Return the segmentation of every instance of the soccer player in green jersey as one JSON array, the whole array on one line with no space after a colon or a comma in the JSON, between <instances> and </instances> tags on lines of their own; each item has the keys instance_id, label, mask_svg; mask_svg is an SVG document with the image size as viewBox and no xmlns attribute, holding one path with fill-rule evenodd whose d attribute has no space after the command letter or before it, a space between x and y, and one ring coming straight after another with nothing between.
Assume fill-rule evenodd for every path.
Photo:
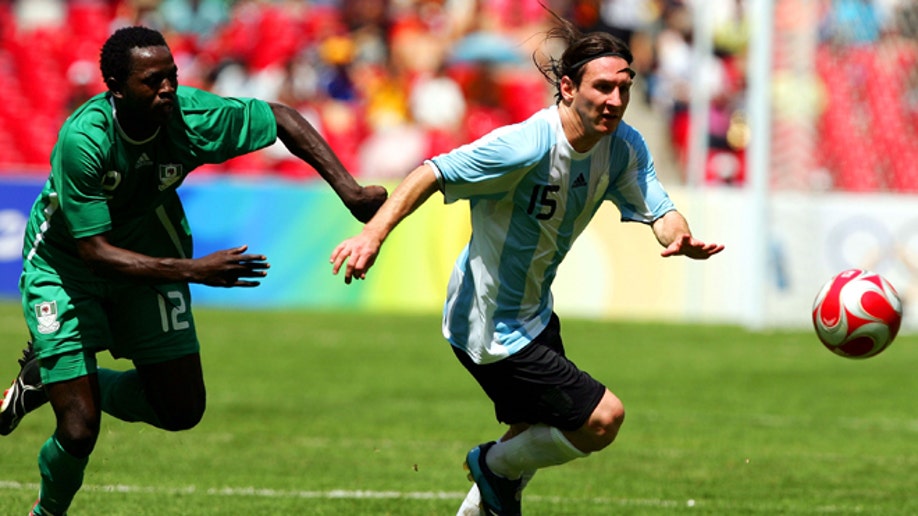
<instances>
[{"instance_id":1,"label":"soccer player in green jersey","mask_svg":"<svg viewBox=\"0 0 918 516\"><path fill-rule=\"evenodd\" d=\"M65 121L51 156L51 175L34 205L24 239L24 263L20 283L23 310L32 340L20 361L22 368L0 405L0 435L10 434L24 415L49 400L56 417L56 430L39 451L41 487L32 515L64 515L81 485L87 463L98 439L102 411L125 421L141 421L171 432L195 427L205 411L205 392L198 342L190 306L189 283L223 287L256 287L269 268L265 255L249 253L245 245L193 258L191 234L176 190L191 170L203 164L216 163L266 147L279 138L291 152L315 168L357 219L366 222L386 199L386 190L379 186L363 187L348 173L316 130L291 107L255 99L227 98L177 84L177 66L161 33L144 27L127 27L114 32L101 48L100 66L108 91L87 101ZM135 369L121 372L97 367L96 352L107 349L114 357L132 360Z\"/></svg>"}]
</instances>

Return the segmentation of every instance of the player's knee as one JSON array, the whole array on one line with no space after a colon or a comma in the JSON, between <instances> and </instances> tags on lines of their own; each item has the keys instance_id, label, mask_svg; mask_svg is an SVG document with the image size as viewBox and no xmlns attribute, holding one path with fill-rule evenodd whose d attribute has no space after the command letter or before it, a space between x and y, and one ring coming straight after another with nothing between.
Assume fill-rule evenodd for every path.
<instances>
[{"instance_id":1,"label":"player's knee","mask_svg":"<svg viewBox=\"0 0 918 516\"><path fill-rule=\"evenodd\" d=\"M205 402L203 398L180 406L174 406L169 410L157 414L160 421L159 428L169 431L179 431L188 430L195 427L202 419L205 411Z\"/></svg>"},{"instance_id":2,"label":"player's knee","mask_svg":"<svg viewBox=\"0 0 918 516\"><path fill-rule=\"evenodd\" d=\"M621 426L624 422L625 412L622 402L615 396L608 391L600 403L594 411L587 424L587 430L591 437L590 442L591 451L598 451L606 447L612 443L617 436Z\"/></svg>"},{"instance_id":3,"label":"player's knee","mask_svg":"<svg viewBox=\"0 0 918 516\"><path fill-rule=\"evenodd\" d=\"M202 420L204 411L200 410L190 411L178 413L171 413L160 417L161 424L161 428L165 430L174 432L192 429Z\"/></svg>"},{"instance_id":4,"label":"player's knee","mask_svg":"<svg viewBox=\"0 0 918 516\"><path fill-rule=\"evenodd\" d=\"M63 424L59 423L55 433L55 437L62 448L69 454L77 458L81 458L88 457L92 452L97 441L99 430L99 425L85 424L72 422Z\"/></svg>"}]
</instances>

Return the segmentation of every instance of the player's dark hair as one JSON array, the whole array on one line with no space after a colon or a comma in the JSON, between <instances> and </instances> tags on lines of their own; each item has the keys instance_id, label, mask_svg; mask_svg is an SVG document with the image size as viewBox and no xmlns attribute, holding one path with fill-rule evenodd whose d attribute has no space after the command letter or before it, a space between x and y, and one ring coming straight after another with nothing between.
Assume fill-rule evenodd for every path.
<instances>
[{"instance_id":1,"label":"player's dark hair","mask_svg":"<svg viewBox=\"0 0 918 516\"><path fill-rule=\"evenodd\" d=\"M533 60L540 72L555 89L555 97L557 102L561 102L561 79L566 76L570 78L575 86L579 86L583 76L585 65L595 59L607 56L617 56L622 58L630 65L633 61L633 56L627 44L620 39L606 32L592 32L584 34L571 22L562 18L543 5L544 9L556 20L556 25L547 31L545 40L560 39L565 45L565 49L560 58L549 56L545 63L541 65L534 52Z\"/></svg>"},{"instance_id":2,"label":"player's dark hair","mask_svg":"<svg viewBox=\"0 0 918 516\"><path fill-rule=\"evenodd\" d=\"M143 48L157 46L168 46L162 34L155 30L140 26L122 27L115 31L102 46L100 53L100 69L103 79L111 89L113 85L107 83L112 77L116 84L121 84L126 80L130 72L131 60L130 51L135 48Z\"/></svg>"}]
</instances>

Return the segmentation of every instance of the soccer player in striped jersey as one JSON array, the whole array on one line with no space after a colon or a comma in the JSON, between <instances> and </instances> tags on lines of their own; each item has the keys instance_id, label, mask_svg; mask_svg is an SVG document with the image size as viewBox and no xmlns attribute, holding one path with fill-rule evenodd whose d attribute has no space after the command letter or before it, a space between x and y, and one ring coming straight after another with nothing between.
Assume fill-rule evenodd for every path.
<instances>
[{"instance_id":1,"label":"soccer player in striped jersey","mask_svg":"<svg viewBox=\"0 0 918 516\"><path fill-rule=\"evenodd\" d=\"M192 257L192 237L177 191L189 172L202 164L217 163L266 147L279 139L292 153L316 168L358 220L367 221L385 200L386 190L379 186L363 187L348 173L316 130L293 108L256 99L228 98L178 85L178 71L169 47L161 33L144 27L127 27L112 33L101 49L100 66L108 91L89 99L65 121L51 156L51 174L32 209L25 236L21 281L22 304L32 340L24 355L20 375L6 392L0 410L0 435L10 434L25 414L49 400L56 417L56 430L39 451L40 493L33 515L64 515L82 484L85 467L98 439L102 412L126 421L141 421L171 432L193 428L205 411L205 390L195 326L190 307L189 282L221 287L255 287L268 271L265 255L249 253L244 245L196 258ZM97 367L96 353L107 349L114 357L132 360L134 369L118 371Z\"/></svg>"},{"instance_id":2,"label":"soccer player in striped jersey","mask_svg":"<svg viewBox=\"0 0 918 516\"><path fill-rule=\"evenodd\" d=\"M581 34L572 24L557 17L559 23L546 37L562 39L567 46L560 59L551 59L542 72L556 89L556 103L521 123L500 128L472 143L426 161L404 179L360 234L340 243L330 256L334 275L342 272L346 283L366 277L387 237L398 223L439 190L448 204L464 198L470 203L472 236L455 263L443 312L442 329L455 354L494 403L497 419L510 427L500 439L475 446L465 457L474 485L459 514L521 514L520 491L538 469L571 461L607 447L616 437L625 415L623 404L615 394L566 358L550 288L561 262L603 202L610 201L620 210L622 220L647 224L663 248L661 255L707 259L723 250L723 245L698 241L659 182L648 147L639 132L623 121L633 83L632 56L626 44L606 33Z\"/></svg>"}]
</instances>

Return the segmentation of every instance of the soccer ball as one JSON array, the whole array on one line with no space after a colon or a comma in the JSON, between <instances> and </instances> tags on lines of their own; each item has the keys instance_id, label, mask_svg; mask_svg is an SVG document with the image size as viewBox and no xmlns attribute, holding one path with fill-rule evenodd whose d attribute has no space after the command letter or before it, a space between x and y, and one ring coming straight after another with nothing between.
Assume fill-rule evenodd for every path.
<instances>
[{"instance_id":1,"label":"soccer ball","mask_svg":"<svg viewBox=\"0 0 918 516\"><path fill-rule=\"evenodd\" d=\"M902 304L896 291L886 279L878 274L860 269L849 269L838 274L825 283L814 301L812 317L817 336L827 349L840 356L856 359L868 358L877 355L889 346L896 337L901 324Z\"/></svg>"}]
</instances>

